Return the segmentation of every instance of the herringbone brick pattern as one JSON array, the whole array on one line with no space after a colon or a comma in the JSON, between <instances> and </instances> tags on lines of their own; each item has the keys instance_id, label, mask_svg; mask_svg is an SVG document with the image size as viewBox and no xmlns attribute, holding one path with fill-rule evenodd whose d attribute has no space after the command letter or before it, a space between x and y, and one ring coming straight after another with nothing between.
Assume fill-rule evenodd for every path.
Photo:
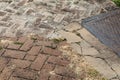
<instances>
[{"instance_id":1,"label":"herringbone brick pattern","mask_svg":"<svg viewBox=\"0 0 120 80\"><path fill-rule=\"evenodd\" d=\"M4 48L1 49L0 54L0 80L75 80L76 76L72 70L68 67L69 61L69 60L63 57L61 52L57 49L57 45L53 42L43 38L33 38L21 37L19 38L14 40L14 42L10 44L4 44Z\"/></svg>"}]
</instances>

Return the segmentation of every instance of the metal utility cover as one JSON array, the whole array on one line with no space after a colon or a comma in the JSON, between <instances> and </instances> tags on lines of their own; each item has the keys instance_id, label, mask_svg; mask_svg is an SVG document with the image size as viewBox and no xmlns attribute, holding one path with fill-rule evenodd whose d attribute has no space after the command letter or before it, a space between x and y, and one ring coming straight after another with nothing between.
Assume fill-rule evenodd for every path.
<instances>
[{"instance_id":1,"label":"metal utility cover","mask_svg":"<svg viewBox=\"0 0 120 80\"><path fill-rule=\"evenodd\" d=\"M113 11L106 13L105 13L95 16L85 19L82 21L82 26L84 27L89 31L95 36L103 43L109 47L120 56L120 8L119 10Z\"/></svg>"}]
</instances>

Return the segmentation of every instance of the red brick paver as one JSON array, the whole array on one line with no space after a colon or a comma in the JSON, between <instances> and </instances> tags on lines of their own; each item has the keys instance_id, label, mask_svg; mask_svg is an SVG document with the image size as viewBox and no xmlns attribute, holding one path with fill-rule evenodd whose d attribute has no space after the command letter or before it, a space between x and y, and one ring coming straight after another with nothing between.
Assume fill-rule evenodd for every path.
<instances>
[{"instance_id":1,"label":"red brick paver","mask_svg":"<svg viewBox=\"0 0 120 80\"><path fill-rule=\"evenodd\" d=\"M8 44L8 46L3 49L0 50L1 54L0 55L0 80L77 80L76 77L75 73L69 68L68 69L69 61L70 60L68 60L62 56L62 52L60 52L57 48L58 45L57 45L53 42L46 39L39 39L38 36L36 41L36 39L32 39L25 37L19 37L15 43ZM43 40L43 44L42 42Z\"/></svg>"}]
</instances>

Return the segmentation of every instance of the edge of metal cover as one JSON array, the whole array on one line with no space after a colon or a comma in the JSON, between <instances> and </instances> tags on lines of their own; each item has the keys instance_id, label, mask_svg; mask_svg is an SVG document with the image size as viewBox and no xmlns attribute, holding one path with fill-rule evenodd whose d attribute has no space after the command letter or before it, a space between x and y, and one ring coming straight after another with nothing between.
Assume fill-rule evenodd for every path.
<instances>
[{"instance_id":1,"label":"edge of metal cover","mask_svg":"<svg viewBox=\"0 0 120 80\"><path fill-rule=\"evenodd\" d=\"M93 21L98 20L109 17L110 16L116 14L120 14L120 8L114 11L112 11L105 13L101 13L101 14L90 17L86 18L82 20L82 24L85 23L90 22L88 21L92 21L95 20Z\"/></svg>"},{"instance_id":2,"label":"edge of metal cover","mask_svg":"<svg viewBox=\"0 0 120 80\"><path fill-rule=\"evenodd\" d=\"M101 20L105 18L109 17L113 15L118 14L120 15L120 9L116 9L118 10L107 12L108 13L104 13L94 16L83 19L81 25L86 29L94 36L102 43L106 45L106 46L110 48L108 45L107 45L94 34L94 31L93 33L91 29L90 31L90 27L88 30L87 26L88 27L87 23L91 22L92 24L92 20L94 22L98 22L96 21ZM115 52L120 58L120 53L117 52L113 50L113 52Z\"/></svg>"}]
</instances>

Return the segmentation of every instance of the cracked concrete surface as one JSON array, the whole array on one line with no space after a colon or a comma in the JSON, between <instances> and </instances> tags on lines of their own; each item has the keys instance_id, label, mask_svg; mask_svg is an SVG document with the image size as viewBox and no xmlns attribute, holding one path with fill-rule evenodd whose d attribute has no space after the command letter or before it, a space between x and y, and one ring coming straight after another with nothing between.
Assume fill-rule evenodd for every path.
<instances>
[{"instance_id":1,"label":"cracked concrete surface","mask_svg":"<svg viewBox=\"0 0 120 80\"><path fill-rule=\"evenodd\" d=\"M90 65L92 66L99 72L109 80L120 80L120 70L119 72L120 66L120 60L118 56L111 50L103 44L90 33L85 29L83 28L79 30L73 30L75 31L71 33L73 34L77 34L75 33L77 32L81 33L79 35L75 35L81 38L81 41L75 42L77 41L71 42L71 46L78 54L83 56ZM66 36L67 41L69 42L70 39L67 39L68 36ZM73 38L71 35L71 39ZM65 36L64 33L63 36Z\"/></svg>"}]
</instances>

